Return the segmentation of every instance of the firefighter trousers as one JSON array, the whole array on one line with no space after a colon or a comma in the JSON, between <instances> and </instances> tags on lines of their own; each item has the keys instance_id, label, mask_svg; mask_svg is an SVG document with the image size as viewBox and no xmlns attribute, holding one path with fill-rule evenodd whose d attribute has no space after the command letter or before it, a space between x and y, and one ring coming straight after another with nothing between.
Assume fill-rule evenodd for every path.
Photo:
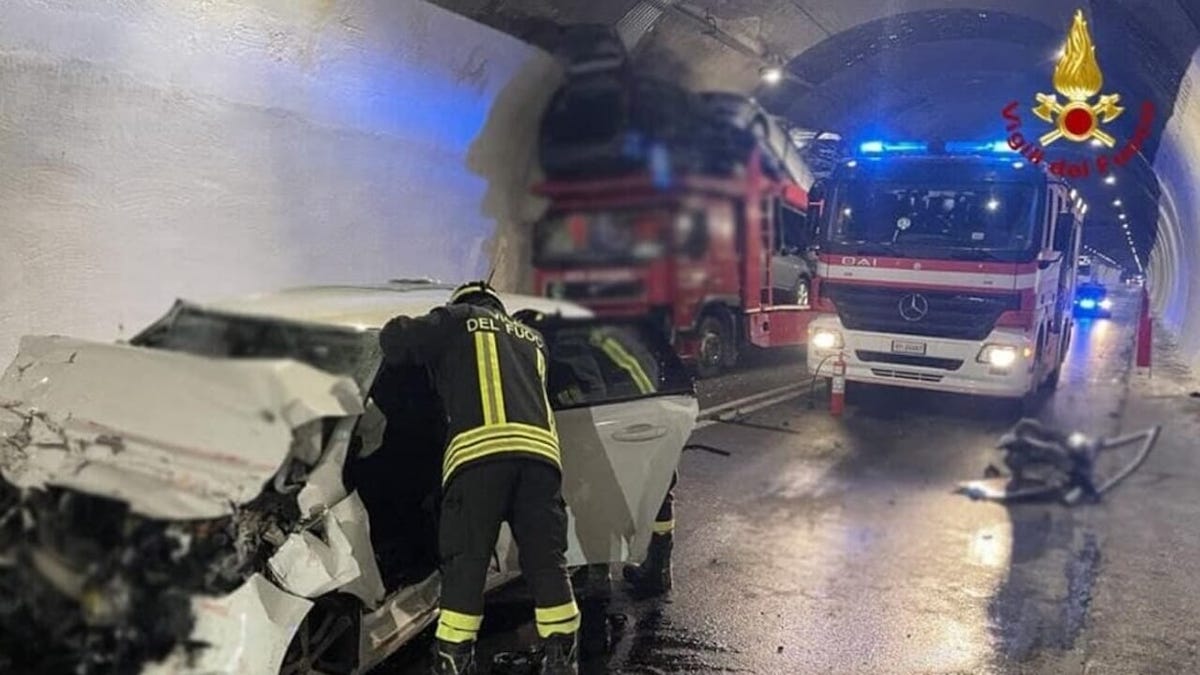
<instances>
[{"instance_id":1,"label":"firefighter trousers","mask_svg":"<svg viewBox=\"0 0 1200 675\"><path fill-rule=\"evenodd\" d=\"M678 476L678 471L676 471L672 478L669 489L664 499L656 516L652 531L656 535L669 535L673 533L674 529L674 490L677 484Z\"/></svg>"},{"instance_id":2,"label":"firefighter trousers","mask_svg":"<svg viewBox=\"0 0 1200 675\"><path fill-rule=\"evenodd\" d=\"M550 464L534 459L500 457L461 468L450 480L444 491L439 536L442 581L441 610L436 638L449 642L461 643L474 640L482 623L484 585L501 524L507 521L517 544L521 571L533 595L538 633L543 638L556 634L576 633L581 622L565 564L567 541L567 518L561 492L561 473Z\"/></svg>"}]
</instances>

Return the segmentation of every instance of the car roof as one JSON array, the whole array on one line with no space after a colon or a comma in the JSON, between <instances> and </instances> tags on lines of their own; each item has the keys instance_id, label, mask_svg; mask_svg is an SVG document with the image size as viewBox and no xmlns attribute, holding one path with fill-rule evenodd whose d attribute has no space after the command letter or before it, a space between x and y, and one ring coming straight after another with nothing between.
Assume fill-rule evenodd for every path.
<instances>
[{"instance_id":1,"label":"car roof","mask_svg":"<svg viewBox=\"0 0 1200 675\"><path fill-rule=\"evenodd\" d=\"M338 285L301 287L210 302L188 304L210 311L365 329L380 328L389 320L397 315L418 316L446 303L456 286L434 282L399 280L387 284L369 285ZM508 312L530 309L550 315L560 314L569 318L590 318L594 314L583 307L569 302L520 294L500 293Z\"/></svg>"}]
</instances>

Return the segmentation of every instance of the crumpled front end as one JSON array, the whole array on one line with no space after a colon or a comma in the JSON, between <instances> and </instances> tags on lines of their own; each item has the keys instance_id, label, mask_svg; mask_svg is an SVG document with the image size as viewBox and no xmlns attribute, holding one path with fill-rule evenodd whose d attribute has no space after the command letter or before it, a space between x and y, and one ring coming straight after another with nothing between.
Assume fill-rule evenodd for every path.
<instances>
[{"instance_id":1,"label":"crumpled front end","mask_svg":"<svg viewBox=\"0 0 1200 675\"><path fill-rule=\"evenodd\" d=\"M334 432L362 412L362 398L355 382L292 361L212 359L162 351L52 337L23 339L20 354L0 379L0 672L125 674L148 672L258 672L279 662L291 636L312 602L282 582L282 588L266 578L281 547L305 532L316 511L348 499L339 481L321 480L322 490L303 490L318 472L339 474L345 448Z\"/></svg>"}]
</instances>

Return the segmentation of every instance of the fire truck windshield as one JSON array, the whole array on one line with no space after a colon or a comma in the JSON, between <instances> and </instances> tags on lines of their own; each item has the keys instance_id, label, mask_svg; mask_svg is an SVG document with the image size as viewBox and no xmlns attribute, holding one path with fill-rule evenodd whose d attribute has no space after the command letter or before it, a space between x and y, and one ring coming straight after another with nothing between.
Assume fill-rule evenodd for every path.
<instances>
[{"instance_id":1,"label":"fire truck windshield","mask_svg":"<svg viewBox=\"0 0 1200 675\"><path fill-rule=\"evenodd\" d=\"M913 181L851 179L835 185L824 249L830 252L864 255L979 260L1023 261L1034 257L1039 239L1037 187L1028 183L985 181L929 184Z\"/></svg>"},{"instance_id":2,"label":"fire truck windshield","mask_svg":"<svg viewBox=\"0 0 1200 675\"><path fill-rule=\"evenodd\" d=\"M535 264L542 266L593 264L638 264L659 258L666 252L666 225L669 213L665 210L625 210L605 210L551 214L537 225L535 230L534 253Z\"/></svg>"}]
</instances>

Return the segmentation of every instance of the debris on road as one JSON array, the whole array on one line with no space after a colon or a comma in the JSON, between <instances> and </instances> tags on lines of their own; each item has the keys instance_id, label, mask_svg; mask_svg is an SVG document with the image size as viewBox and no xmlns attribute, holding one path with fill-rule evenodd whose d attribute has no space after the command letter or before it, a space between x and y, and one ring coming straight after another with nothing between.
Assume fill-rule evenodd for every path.
<instances>
[{"instance_id":1,"label":"debris on road","mask_svg":"<svg viewBox=\"0 0 1200 675\"><path fill-rule=\"evenodd\" d=\"M984 479L961 482L956 491L976 500L1007 502L1026 500L1058 500L1071 506L1083 500L1094 501L1138 468L1145 459L1156 441L1161 428L1155 427L1139 432L1118 437L1093 439L1077 431L1066 436L1034 419L1023 419L1002 437L997 447L1004 452L1003 461L1008 473L992 465L987 468ZM1096 459L1103 450L1124 446L1137 441L1143 441L1142 449L1133 461L1113 477L1102 483L1097 483L1094 473Z\"/></svg>"}]
</instances>

